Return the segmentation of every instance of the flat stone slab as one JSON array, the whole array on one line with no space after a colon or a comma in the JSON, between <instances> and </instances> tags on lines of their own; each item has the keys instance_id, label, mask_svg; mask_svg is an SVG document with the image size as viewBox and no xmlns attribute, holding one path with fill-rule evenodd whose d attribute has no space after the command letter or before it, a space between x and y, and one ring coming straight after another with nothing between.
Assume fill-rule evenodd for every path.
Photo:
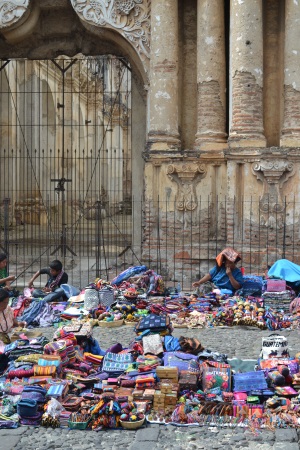
<instances>
[{"instance_id":1,"label":"flat stone slab","mask_svg":"<svg viewBox=\"0 0 300 450\"><path fill-rule=\"evenodd\" d=\"M27 426L23 427L22 426L14 429L0 429L0 438L2 441L2 436L20 436L27 431L28 427ZM0 447L1 449L1 444Z\"/></svg>"},{"instance_id":2,"label":"flat stone slab","mask_svg":"<svg viewBox=\"0 0 300 450\"><path fill-rule=\"evenodd\" d=\"M287 443L281 442L275 442L274 447L273 445L273 450L299 450L299 446L298 443L294 443L286 442Z\"/></svg>"},{"instance_id":3,"label":"flat stone slab","mask_svg":"<svg viewBox=\"0 0 300 450\"><path fill-rule=\"evenodd\" d=\"M142 443L140 442L142 441L135 441L129 448L128 446L128 450L153 450L155 447L156 443L153 441L146 441Z\"/></svg>"},{"instance_id":4,"label":"flat stone slab","mask_svg":"<svg viewBox=\"0 0 300 450\"><path fill-rule=\"evenodd\" d=\"M18 443L21 437L20 435L15 436L11 434L12 435L1 435L0 440L0 446L1 450L12 450Z\"/></svg>"},{"instance_id":5,"label":"flat stone slab","mask_svg":"<svg viewBox=\"0 0 300 450\"><path fill-rule=\"evenodd\" d=\"M280 442L298 442L298 438L296 430L291 428L292 429L276 429L275 432L275 441Z\"/></svg>"},{"instance_id":6,"label":"flat stone slab","mask_svg":"<svg viewBox=\"0 0 300 450\"><path fill-rule=\"evenodd\" d=\"M159 426L150 426L152 427L146 428L138 429L136 433L135 441L156 441L158 440L159 430Z\"/></svg>"}]
</instances>

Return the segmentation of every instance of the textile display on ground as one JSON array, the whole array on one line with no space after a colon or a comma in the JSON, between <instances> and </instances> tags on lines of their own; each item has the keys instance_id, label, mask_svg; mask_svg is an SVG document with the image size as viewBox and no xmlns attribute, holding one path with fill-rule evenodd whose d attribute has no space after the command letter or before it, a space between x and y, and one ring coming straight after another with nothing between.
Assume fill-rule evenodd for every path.
<instances>
[{"instance_id":1,"label":"textile display on ground","mask_svg":"<svg viewBox=\"0 0 300 450\"><path fill-rule=\"evenodd\" d=\"M52 342L32 330L15 330L11 344L0 344L0 428L12 428L22 425L36 425L87 430L110 428L136 429L148 422L183 426L187 425L261 428L274 429L278 427L300 427L300 352L290 355L286 338L273 333L262 341L262 353L254 360L229 360L226 355L205 348L204 343L194 338L184 336L184 328L250 326L271 330L298 329L300 317L297 298L291 288L279 292L267 291L267 282L256 275L245 277L244 292L238 292L234 295L224 294L216 289L201 296L187 295L165 287L162 277L142 265L123 272L113 282L97 279L78 295L71 296L67 301L50 305L42 300L21 297L11 300L16 317L22 317L31 328L51 323L56 325ZM131 343L126 349L119 342L104 351L93 337L93 326L113 327L133 325ZM176 338L171 334L174 327L182 328L182 337Z\"/></svg>"}]
</instances>

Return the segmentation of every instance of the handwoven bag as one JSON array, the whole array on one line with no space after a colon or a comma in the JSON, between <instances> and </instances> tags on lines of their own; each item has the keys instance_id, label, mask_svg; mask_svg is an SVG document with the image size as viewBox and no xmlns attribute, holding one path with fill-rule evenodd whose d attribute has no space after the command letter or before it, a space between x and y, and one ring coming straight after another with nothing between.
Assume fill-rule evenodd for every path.
<instances>
[{"instance_id":1,"label":"handwoven bag","mask_svg":"<svg viewBox=\"0 0 300 450\"><path fill-rule=\"evenodd\" d=\"M30 417L34 417L37 415L38 403L36 400L28 399L23 399L25 400L20 400L17 404L17 411L18 415L23 416L28 418Z\"/></svg>"},{"instance_id":2,"label":"handwoven bag","mask_svg":"<svg viewBox=\"0 0 300 450\"><path fill-rule=\"evenodd\" d=\"M30 386L25 386L23 390L21 399L23 400L28 399L34 400L38 402L39 403L43 403L45 400L45 396L47 391L45 389L38 385L28 385Z\"/></svg>"},{"instance_id":3,"label":"handwoven bag","mask_svg":"<svg viewBox=\"0 0 300 450\"><path fill-rule=\"evenodd\" d=\"M142 317L135 327L135 330L137 333L142 332L149 329L151 332L155 332L160 333L160 332L168 330L170 327L170 320L169 316L165 315L149 314L149 315Z\"/></svg>"},{"instance_id":4,"label":"handwoven bag","mask_svg":"<svg viewBox=\"0 0 300 450\"><path fill-rule=\"evenodd\" d=\"M120 374L127 370L129 366L133 361L133 356L129 353L121 353L117 354L109 352L105 355L103 362L102 370L110 374L113 373L118 373Z\"/></svg>"},{"instance_id":5,"label":"handwoven bag","mask_svg":"<svg viewBox=\"0 0 300 450\"><path fill-rule=\"evenodd\" d=\"M201 364L202 382L202 388L205 393L220 394L224 391L228 392L231 391L231 368L229 364L221 363L213 361L206 361Z\"/></svg>"},{"instance_id":6,"label":"handwoven bag","mask_svg":"<svg viewBox=\"0 0 300 450\"><path fill-rule=\"evenodd\" d=\"M250 371L252 372L238 373L234 374L233 379L234 377L234 392L249 392L255 389L263 390L268 388L266 380L263 371Z\"/></svg>"},{"instance_id":7,"label":"handwoven bag","mask_svg":"<svg viewBox=\"0 0 300 450\"><path fill-rule=\"evenodd\" d=\"M190 363L191 359L197 362L197 356L178 351L176 352L165 352L163 358L164 366L178 367L179 372L183 370L189 370Z\"/></svg>"},{"instance_id":8,"label":"handwoven bag","mask_svg":"<svg viewBox=\"0 0 300 450\"><path fill-rule=\"evenodd\" d=\"M148 336L144 336L142 340L143 344L144 354L151 353L149 354L158 355L164 352L161 338L159 334L152 334Z\"/></svg>"},{"instance_id":9,"label":"handwoven bag","mask_svg":"<svg viewBox=\"0 0 300 450\"><path fill-rule=\"evenodd\" d=\"M84 298L84 308L88 311L98 308L99 303L100 301L99 296L99 292L97 289L91 288L87 288L85 289Z\"/></svg>"},{"instance_id":10,"label":"handwoven bag","mask_svg":"<svg viewBox=\"0 0 300 450\"><path fill-rule=\"evenodd\" d=\"M285 357L283 358L289 357L288 342L284 336L274 333L266 337L262 337L262 342L261 357L264 359L276 358Z\"/></svg>"},{"instance_id":11,"label":"handwoven bag","mask_svg":"<svg viewBox=\"0 0 300 450\"><path fill-rule=\"evenodd\" d=\"M56 374L56 366L46 366L34 365L34 375L37 376L55 376Z\"/></svg>"}]
</instances>

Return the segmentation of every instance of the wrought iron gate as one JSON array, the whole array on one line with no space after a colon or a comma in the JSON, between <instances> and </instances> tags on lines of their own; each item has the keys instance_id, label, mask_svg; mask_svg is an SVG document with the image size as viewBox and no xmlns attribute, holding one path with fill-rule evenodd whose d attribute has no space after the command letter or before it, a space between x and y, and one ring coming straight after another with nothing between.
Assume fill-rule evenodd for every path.
<instances>
[{"instance_id":1,"label":"wrought iron gate","mask_svg":"<svg viewBox=\"0 0 300 450\"><path fill-rule=\"evenodd\" d=\"M109 269L116 263L115 259L131 244L132 227L131 212L131 68L124 59L111 56L87 57L79 55L74 58L60 57L55 60L2 60L0 67L0 186L2 204L1 215L1 250L6 252L17 273L24 273L24 280L40 266L55 258L62 259L67 267L78 268L72 274L81 286L94 276L108 276Z\"/></svg>"}]
</instances>

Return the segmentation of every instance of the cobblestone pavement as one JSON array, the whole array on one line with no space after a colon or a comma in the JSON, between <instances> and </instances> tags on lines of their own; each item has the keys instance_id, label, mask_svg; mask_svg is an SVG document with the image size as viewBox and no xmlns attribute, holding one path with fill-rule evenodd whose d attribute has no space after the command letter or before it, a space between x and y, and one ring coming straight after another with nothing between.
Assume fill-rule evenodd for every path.
<instances>
[{"instance_id":1,"label":"cobblestone pavement","mask_svg":"<svg viewBox=\"0 0 300 450\"><path fill-rule=\"evenodd\" d=\"M300 434L293 429L279 429L274 432L264 430L254 433L246 429L218 429L211 427L182 427L151 425L136 431L127 431L117 430L97 432L62 429L49 430L42 427L23 427L13 430L0 430L0 450L46 450L50 449L77 450L109 449L114 450L122 450L183 449L187 450L198 449L224 449L233 450L245 447L250 450L299 450ZM260 351L262 336L267 336L271 333L267 330L262 331L255 328L235 327L236 328L195 329L197 330L175 329L173 335L179 337L180 335L197 337L201 341L205 348L227 354L228 357L249 358L257 358ZM106 348L117 342L121 342L125 347L134 337L133 327L129 326L124 326L117 329L94 328L94 335L99 341L102 348ZM288 338L291 354L300 351L299 331L289 331L285 330L282 334ZM42 329L44 335L51 339L53 334L53 328Z\"/></svg>"}]
</instances>

